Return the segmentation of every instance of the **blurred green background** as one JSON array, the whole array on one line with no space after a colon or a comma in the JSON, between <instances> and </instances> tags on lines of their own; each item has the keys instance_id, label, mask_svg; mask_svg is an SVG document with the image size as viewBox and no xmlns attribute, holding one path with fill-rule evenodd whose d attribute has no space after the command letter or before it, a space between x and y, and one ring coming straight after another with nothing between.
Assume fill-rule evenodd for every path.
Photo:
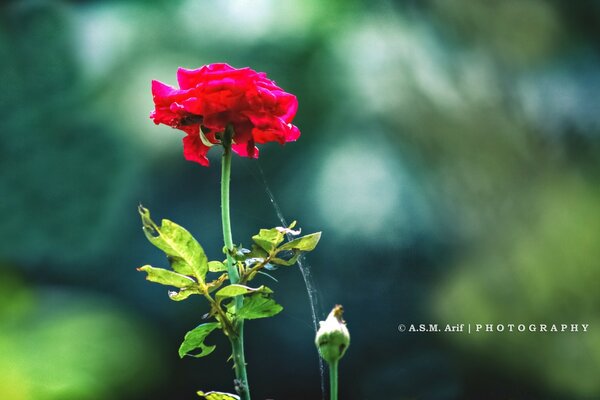
<instances>
[{"instance_id":1,"label":"blurred green background","mask_svg":"<svg viewBox=\"0 0 600 400\"><path fill-rule=\"evenodd\" d=\"M336 303L344 304L353 342L341 366L341 399L600 399L600 269L600 2L556 0L418 0L48 1L3 1L0 10L0 394L1 400L192 399L196 390L232 390L227 341L213 338L218 350L206 359L178 359L177 348L184 334L198 323L206 307L200 299L171 303L164 287L147 283L135 268L146 263L165 265L162 255L145 240L135 206L141 202L158 218L169 218L187 227L201 242L211 258L220 257L219 150L211 150L211 169L183 160L180 132L150 122L150 79L175 84L175 69L220 61L264 71L300 101L296 123L303 133L297 144L263 146L260 160L234 159L232 184L234 241L246 243L257 229L279 224L261 178L261 169L287 220L297 219L306 233L323 229L323 240L308 259L318 291L320 318ZM319 372L308 299L300 271L295 268L278 271L279 284L271 284L285 311L274 319L253 321L247 327L247 356L254 399L321 399ZM398 323L588 323L587 334L400 334Z\"/></svg>"}]
</instances>

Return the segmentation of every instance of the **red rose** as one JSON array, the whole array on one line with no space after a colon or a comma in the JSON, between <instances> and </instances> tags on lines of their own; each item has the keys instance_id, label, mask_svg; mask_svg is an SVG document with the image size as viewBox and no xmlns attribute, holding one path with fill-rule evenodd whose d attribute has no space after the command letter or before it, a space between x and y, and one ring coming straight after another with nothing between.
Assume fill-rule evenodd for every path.
<instances>
[{"instance_id":1,"label":"red rose","mask_svg":"<svg viewBox=\"0 0 600 400\"><path fill-rule=\"evenodd\" d=\"M258 150L254 145L270 142L284 143L296 140L300 135L298 128L291 123L296 113L298 104L295 96L284 91L266 77L266 73L259 73L249 68L236 69L226 64L210 64L195 70L179 68L177 74L179 89L170 86L157 81L152 81L152 91L155 107L150 116L156 124L164 124L182 130L187 134L183 140L185 158L205 166L210 165L206 155L210 147L207 142L214 144L220 143L220 136L230 123L234 130L232 150L240 156L258 158ZM205 138L201 138L201 130Z\"/></svg>"}]
</instances>

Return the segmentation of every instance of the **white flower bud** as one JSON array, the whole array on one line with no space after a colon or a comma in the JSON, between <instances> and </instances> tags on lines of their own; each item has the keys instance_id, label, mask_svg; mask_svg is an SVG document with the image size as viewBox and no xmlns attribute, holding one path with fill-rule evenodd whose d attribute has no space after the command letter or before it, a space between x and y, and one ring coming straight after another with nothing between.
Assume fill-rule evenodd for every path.
<instances>
[{"instance_id":1,"label":"white flower bud","mask_svg":"<svg viewBox=\"0 0 600 400\"><path fill-rule=\"evenodd\" d=\"M343 310L342 305L336 305L330 313L325 321L320 321L320 327L316 335L315 343L322 358L329 364L335 363L342 358L350 343L350 335L345 322L342 318Z\"/></svg>"}]
</instances>

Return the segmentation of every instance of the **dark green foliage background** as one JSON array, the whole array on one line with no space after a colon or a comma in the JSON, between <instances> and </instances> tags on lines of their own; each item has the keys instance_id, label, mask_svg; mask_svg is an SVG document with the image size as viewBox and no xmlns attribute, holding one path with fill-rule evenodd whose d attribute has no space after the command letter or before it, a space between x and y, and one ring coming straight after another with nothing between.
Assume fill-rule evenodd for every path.
<instances>
[{"instance_id":1,"label":"dark green foliage background","mask_svg":"<svg viewBox=\"0 0 600 400\"><path fill-rule=\"evenodd\" d=\"M264 186L261 169L287 220L297 219L304 232L324 231L319 247L307 257L318 289L321 319L334 303L344 304L353 342L341 366L341 399L592 399L600 397L600 298L598 294L600 240L600 3L526 0L484 1L319 1L315 0L179 1L13 1L0 4L0 399L191 399L195 390L231 390L232 371L225 361L229 355L226 340L215 340L218 349L206 359L178 358L177 349L185 333L197 325L206 310L202 301L170 302L165 288L150 284L134 269L146 263L165 267L166 259L144 239L136 208L141 201L158 218L169 218L191 231L213 260L220 257L219 150L211 150L211 169L183 160L179 132L151 123L151 78L174 84L176 68L223 62L264 71L281 86L299 97L297 123L303 134L297 144L262 146L260 161L234 158L232 187L234 242L247 244L258 229L279 224ZM298 269L277 270L279 283L268 283L285 310L275 318L247 323L247 356L254 399L320 399L319 374L307 293ZM554 335L529 334L399 334L398 323L590 323L590 333Z\"/></svg>"}]
</instances>

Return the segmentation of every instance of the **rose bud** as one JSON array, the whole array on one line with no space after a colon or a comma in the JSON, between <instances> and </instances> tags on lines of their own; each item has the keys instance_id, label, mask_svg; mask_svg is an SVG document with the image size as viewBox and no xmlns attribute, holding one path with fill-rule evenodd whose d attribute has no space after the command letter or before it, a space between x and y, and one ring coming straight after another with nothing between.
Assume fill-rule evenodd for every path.
<instances>
[{"instance_id":1,"label":"rose bud","mask_svg":"<svg viewBox=\"0 0 600 400\"><path fill-rule=\"evenodd\" d=\"M343 308L341 305L336 305L330 313L325 321L320 321L320 327L316 335L315 343L322 358L329 364L335 363L342 358L350 343L350 335L345 322L342 318Z\"/></svg>"}]
</instances>

